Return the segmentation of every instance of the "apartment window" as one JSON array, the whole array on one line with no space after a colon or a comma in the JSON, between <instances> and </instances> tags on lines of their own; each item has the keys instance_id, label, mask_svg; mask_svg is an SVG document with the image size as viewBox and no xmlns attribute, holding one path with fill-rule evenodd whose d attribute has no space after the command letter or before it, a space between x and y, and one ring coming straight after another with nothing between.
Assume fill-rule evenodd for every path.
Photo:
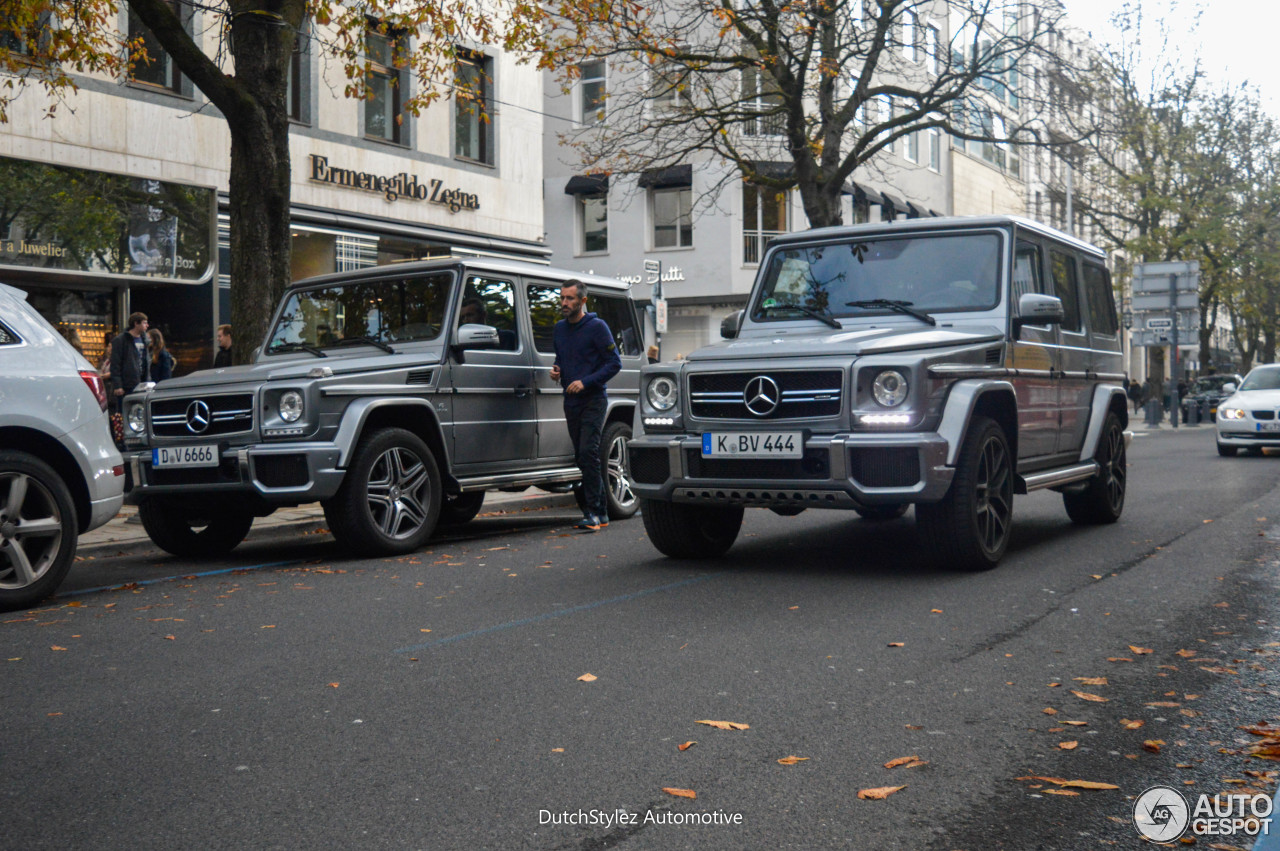
<instances>
[{"instance_id":1,"label":"apartment window","mask_svg":"<svg viewBox=\"0 0 1280 851\"><path fill-rule=\"evenodd\" d=\"M608 197L605 193L598 195L584 195L577 198L578 215L581 237L580 244L582 253L602 253L608 251Z\"/></svg>"},{"instance_id":2,"label":"apartment window","mask_svg":"<svg viewBox=\"0 0 1280 851\"><path fill-rule=\"evenodd\" d=\"M938 28L933 25L927 25L925 32L925 48L927 68L931 74L938 75L941 71L941 60L939 52L940 37Z\"/></svg>"},{"instance_id":3,"label":"apartment window","mask_svg":"<svg viewBox=\"0 0 1280 851\"><path fill-rule=\"evenodd\" d=\"M161 46L158 40L151 31L132 10L128 17L128 34L130 42L140 46L146 58L136 58L130 76L131 82L155 87L177 93L181 92L182 78L174 61ZM176 3L171 0L167 3L176 15L181 13Z\"/></svg>"},{"instance_id":4,"label":"apartment window","mask_svg":"<svg viewBox=\"0 0 1280 851\"><path fill-rule=\"evenodd\" d=\"M52 19L52 12L47 11L38 13L35 20L26 28L18 28L7 25L0 29L0 47L9 51L11 55L15 54L25 56L35 53L37 49L47 47L50 41L50 26Z\"/></svg>"},{"instance_id":5,"label":"apartment window","mask_svg":"<svg viewBox=\"0 0 1280 851\"><path fill-rule=\"evenodd\" d=\"M770 87L768 79L756 68L745 68L742 73L742 98L744 109L749 112L758 113L756 117L749 119L744 125L744 133L751 136L782 135L785 131L785 115L779 111L782 105L782 96Z\"/></svg>"},{"instance_id":6,"label":"apartment window","mask_svg":"<svg viewBox=\"0 0 1280 851\"><path fill-rule=\"evenodd\" d=\"M941 131L937 128L930 128L927 130L928 146L928 167L932 170L936 172L940 171L942 143Z\"/></svg>"},{"instance_id":7,"label":"apartment window","mask_svg":"<svg viewBox=\"0 0 1280 851\"><path fill-rule=\"evenodd\" d=\"M367 82L369 97L365 103L365 136L400 144L404 143L403 120L400 107L405 77L400 66L400 57L407 48L404 37L370 32L366 38L366 57L369 63Z\"/></svg>"},{"instance_id":8,"label":"apartment window","mask_svg":"<svg viewBox=\"0 0 1280 851\"><path fill-rule=\"evenodd\" d=\"M286 103L289 119L306 124L309 120L309 105L311 84L310 75L310 27L305 23L296 36L294 48L290 57L287 80Z\"/></svg>"},{"instance_id":9,"label":"apartment window","mask_svg":"<svg viewBox=\"0 0 1280 851\"><path fill-rule=\"evenodd\" d=\"M492 61L489 57L473 53L459 53L455 69L455 157L493 165L492 138L492 112L491 83Z\"/></svg>"},{"instance_id":10,"label":"apartment window","mask_svg":"<svg viewBox=\"0 0 1280 851\"><path fill-rule=\"evenodd\" d=\"M788 230L788 196L786 192L743 183L743 214L744 264L758 264L769 241Z\"/></svg>"},{"instance_id":11,"label":"apartment window","mask_svg":"<svg viewBox=\"0 0 1280 851\"><path fill-rule=\"evenodd\" d=\"M904 158L910 162L914 163L918 163L920 158L920 131L907 134L904 138L903 153Z\"/></svg>"},{"instance_id":12,"label":"apartment window","mask_svg":"<svg viewBox=\"0 0 1280 851\"><path fill-rule=\"evenodd\" d=\"M884 124L893 120L895 114L893 96L889 95L881 95L877 97L876 112L876 119L879 123ZM884 150L891 153L894 151L895 143L891 142L886 145Z\"/></svg>"},{"instance_id":13,"label":"apartment window","mask_svg":"<svg viewBox=\"0 0 1280 851\"><path fill-rule=\"evenodd\" d=\"M692 100L689 85L688 70L678 63L666 60L660 60L652 67L651 98L655 111L662 112L692 108Z\"/></svg>"},{"instance_id":14,"label":"apartment window","mask_svg":"<svg viewBox=\"0 0 1280 851\"><path fill-rule=\"evenodd\" d=\"M917 36L919 32L918 16L914 12L906 11L903 15L901 26L903 54L906 59L913 62L919 59L918 53Z\"/></svg>"},{"instance_id":15,"label":"apartment window","mask_svg":"<svg viewBox=\"0 0 1280 851\"><path fill-rule=\"evenodd\" d=\"M692 220L692 194L690 186L655 189L652 193L653 243L655 248L671 248L692 246L693 225Z\"/></svg>"},{"instance_id":16,"label":"apartment window","mask_svg":"<svg viewBox=\"0 0 1280 851\"><path fill-rule=\"evenodd\" d=\"M593 124L602 122L605 116L606 82L606 63L602 61L579 64L580 79L579 84L579 102L581 121L585 124Z\"/></svg>"}]
</instances>

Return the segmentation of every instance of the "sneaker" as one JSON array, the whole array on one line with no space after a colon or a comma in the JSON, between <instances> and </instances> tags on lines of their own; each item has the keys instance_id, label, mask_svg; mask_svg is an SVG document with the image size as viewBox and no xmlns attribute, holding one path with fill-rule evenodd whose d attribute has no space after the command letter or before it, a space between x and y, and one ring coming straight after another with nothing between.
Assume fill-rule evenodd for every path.
<instances>
[{"instance_id":1,"label":"sneaker","mask_svg":"<svg viewBox=\"0 0 1280 851\"><path fill-rule=\"evenodd\" d=\"M596 518L597 524L598 529L603 529L608 527L609 523L607 515Z\"/></svg>"},{"instance_id":2,"label":"sneaker","mask_svg":"<svg viewBox=\"0 0 1280 851\"><path fill-rule=\"evenodd\" d=\"M592 515L587 514L573 527L584 531L595 532L601 528L597 519Z\"/></svg>"}]
</instances>

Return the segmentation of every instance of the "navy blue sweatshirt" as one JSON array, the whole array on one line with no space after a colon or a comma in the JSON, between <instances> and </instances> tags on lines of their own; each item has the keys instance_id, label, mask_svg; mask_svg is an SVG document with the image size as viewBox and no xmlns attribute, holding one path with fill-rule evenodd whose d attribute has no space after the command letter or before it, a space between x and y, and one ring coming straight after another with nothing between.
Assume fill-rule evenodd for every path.
<instances>
[{"instance_id":1,"label":"navy blue sweatshirt","mask_svg":"<svg viewBox=\"0 0 1280 851\"><path fill-rule=\"evenodd\" d=\"M588 312L576 324L562 318L554 327L553 340L561 386L566 388L575 380L583 382L583 389L579 394L565 394L565 405L582 404L592 398L606 394L605 383L620 371L621 363L614 339L606 322L593 313Z\"/></svg>"}]
</instances>

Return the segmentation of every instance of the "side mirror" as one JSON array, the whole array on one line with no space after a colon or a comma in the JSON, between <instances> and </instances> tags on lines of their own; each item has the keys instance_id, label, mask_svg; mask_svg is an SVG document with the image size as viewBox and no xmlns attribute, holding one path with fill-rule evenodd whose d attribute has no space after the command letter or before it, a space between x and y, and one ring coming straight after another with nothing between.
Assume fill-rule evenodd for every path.
<instances>
[{"instance_id":1,"label":"side mirror","mask_svg":"<svg viewBox=\"0 0 1280 851\"><path fill-rule=\"evenodd\" d=\"M494 326L475 324L463 324L458 330L451 348L456 354L468 350L497 349L500 344L499 332Z\"/></svg>"},{"instance_id":2,"label":"side mirror","mask_svg":"<svg viewBox=\"0 0 1280 851\"><path fill-rule=\"evenodd\" d=\"M1019 315L1012 319L1013 336L1015 340L1020 338L1021 328L1026 325L1042 325L1061 324L1064 319L1064 311L1061 299L1056 297L1038 293L1025 293L1019 298L1018 311Z\"/></svg>"},{"instance_id":3,"label":"side mirror","mask_svg":"<svg viewBox=\"0 0 1280 851\"><path fill-rule=\"evenodd\" d=\"M730 314L723 319L720 326L720 334L723 339L735 339L738 335L741 327L744 311L739 310Z\"/></svg>"},{"instance_id":4,"label":"side mirror","mask_svg":"<svg viewBox=\"0 0 1280 851\"><path fill-rule=\"evenodd\" d=\"M1232 382L1227 382L1222 387L1222 391L1227 394L1231 394L1236 392L1237 388L1236 384Z\"/></svg>"}]
</instances>

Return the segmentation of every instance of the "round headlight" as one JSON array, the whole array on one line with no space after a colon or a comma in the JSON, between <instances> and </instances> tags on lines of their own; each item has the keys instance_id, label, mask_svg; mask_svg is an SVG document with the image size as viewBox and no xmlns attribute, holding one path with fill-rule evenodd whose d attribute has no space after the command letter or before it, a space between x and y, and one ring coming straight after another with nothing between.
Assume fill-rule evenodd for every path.
<instances>
[{"instance_id":1,"label":"round headlight","mask_svg":"<svg viewBox=\"0 0 1280 851\"><path fill-rule=\"evenodd\" d=\"M296 391L288 391L280 397L278 408L279 415L282 420L289 423L296 422L303 414L304 404L302 395Z\"/></svg>"},{"instance_id":2,"label":"round headlight","mask_svg":"<svg viewBox=\"0 0 1280 851\"><path fill-rule=\"evenodd\" d=\"M885 407L895 407L903 402L907 398L909 387L906 377L896 370L885 370L877 375L873 383L873 395L877 403Z\"/></svg>"},{"instance_id":3,"label":"round headlight","mask_svg":"<svg viewBox=\"0 0 1280 851\"><path fill-rule=\"evenodd\" d=\"M647 397L650 403L656 410L664 412L670 410L675 406L677 399L677 385L673 378L666 376L658 376L650 381L647 387Z\"/></svg>"},{"instance_id":4,"label":"round headlight","mask_svg":"<svg viewBox=\"0 0 1280 851\"><path fill-rule=\"evenodd\" d=\"M1229 407L1219 408L1217 416L1221 419L1228 420L1232 420L1243 419L1244 415L1244 411L1239 408Z\"/></svg>"},{"instance_id":5,"label":"round headlight","mask_svg":"<svg viewBox=\"0 0 1280 851\"><path fill-rule=\"evenodd\" d=\"M128 416L128 425L131 432L138 434L144 433L145 427L145 416L143 403L134 403L129 407Z\"/></svg>"}]
</instances>

